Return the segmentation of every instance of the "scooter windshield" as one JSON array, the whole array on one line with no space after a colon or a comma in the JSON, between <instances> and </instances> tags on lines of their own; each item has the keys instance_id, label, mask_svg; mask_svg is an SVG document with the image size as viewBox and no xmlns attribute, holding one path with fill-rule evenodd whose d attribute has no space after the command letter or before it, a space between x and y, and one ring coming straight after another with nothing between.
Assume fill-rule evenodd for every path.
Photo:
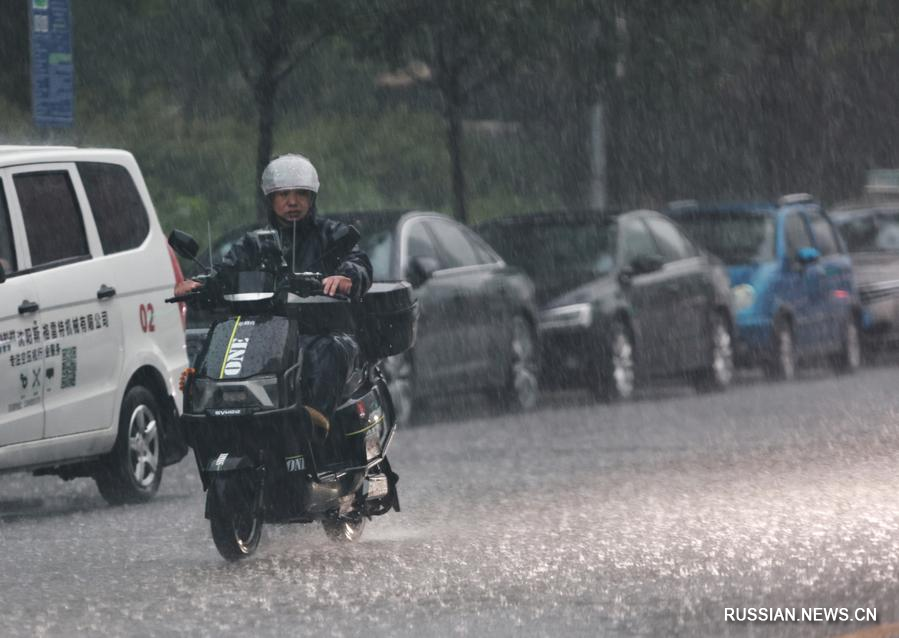
<instances>
[{"instance_id":1,"label":"scooter windshield","mask_svg":"<svg viewBox=\"0 0 899 638\"><path fill-rule=\"evenodd\" d=\"M197 370L197 377L216 379L235 380L260 375L277 375L295 363L297 355L297 331L290 328L291 320L278 316L236 316L216 324L208 333L205 353Z\"/></svg>"},{"instance_id":2,"label":"scooter windshield","mask_svg":"<svg viewBox=\"0 0 899 638\"><path fill-rule=\"evenodd\" d=\"M224 294L223 298L229 302L248 302L268 300L274 298L275 284L275 278L273 274L263 271L238 271L236 275L236 280L232 286L233 292Z\"/></svg>"}]
</instances>

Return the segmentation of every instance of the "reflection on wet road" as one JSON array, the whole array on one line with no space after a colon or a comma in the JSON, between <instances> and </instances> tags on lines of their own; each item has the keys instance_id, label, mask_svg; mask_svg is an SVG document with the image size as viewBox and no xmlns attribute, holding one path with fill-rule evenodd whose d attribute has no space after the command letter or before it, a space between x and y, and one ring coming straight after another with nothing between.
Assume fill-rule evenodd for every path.
<instances>
[{"instance_id":1,"label":"reflection on wet road","mask_svg":"<svg viewBox=\"0 0 899 638\"><path fill-rule=\"evenodd\" d=\"M344 547L330 543L319 526L268 527L259 554L243 564L227 565L215 552L203 514L203 497L191 458L166 471L159 499L146 506L107 508L89 480L62 481L19 474L0 476L0 597L0 635L231 635L242 631L261 635L436 636L835 636L869 628L857 623L725 623L725 608L875 607L882 624L899 621L899 476L899 417L898 368L883 365L844 379L813 371L796 383L776 386L748 374L727 394L698 396L681 387L653 388L632 404L598 406L576 391L551 395L536 413L504 416L475 400L462 414L448 414L446 406L434 406L421 426L401 430L390 457L400 479L402 510L371 522L360 544Z\"/></svg>"}]
</instances>

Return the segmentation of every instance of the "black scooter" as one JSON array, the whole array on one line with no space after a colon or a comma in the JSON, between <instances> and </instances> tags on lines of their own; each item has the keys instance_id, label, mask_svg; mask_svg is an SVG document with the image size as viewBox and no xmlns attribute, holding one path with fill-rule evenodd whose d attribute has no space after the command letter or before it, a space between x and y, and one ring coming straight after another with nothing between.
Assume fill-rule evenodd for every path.
<instances>
[{"instance_id":1,"label":"black scooter","mask_svg":"<svg viewBox=\"0 0 899 638\"><path fill-rule=\"evenodd\" d=\"M183 377L184 407L181 421L185 438L194 451L206 498L206 512L215 545L224 559L237 560L251 555L259 544L264 523L307 523L320 520L330 539L353 542L360 537L367 519L399 508L395 475L386 454L397 427L392 401L378 363L382 358L405 351L413 345L418 314L408 283L375 283L360 302L324 296L319 273L295 273L284 263L276 231L260 230L252 234L252 246L260 259L257 271L230 273L230 282L211 269L204 277L208 284L193 292L165 300L222 313L222 318L212 324L195 362ZM363 364L353 372L327 432L302 406L301 376L304 336L336 332L355 334L363 354ZM179 255L197 261L198 244L188 234L175 230L168 241ZM348 227L334 249L348 253L360 236L354 227Z\"/></svg>"}]
</instances>

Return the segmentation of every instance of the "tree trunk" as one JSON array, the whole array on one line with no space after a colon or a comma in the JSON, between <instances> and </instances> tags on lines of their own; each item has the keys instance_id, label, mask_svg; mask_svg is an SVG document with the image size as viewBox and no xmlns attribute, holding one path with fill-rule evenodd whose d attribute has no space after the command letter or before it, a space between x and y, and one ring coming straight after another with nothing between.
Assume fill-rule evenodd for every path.
<instances>
[{"instance_id":1,"label":"tree trunk","mask_svg":"<svg viewBox=\"0 0 899 638\"><path fill-rule=\"evenodd\" d=\"M270 71L266 70L260 78L256 88L255 95L259 116L256 171L256 186L260 185L262 173L271 158L273 146L274 106L277 86L272 77ZM257 216L260 222L266 223L268 217L268 203L262 191L257 189Z\"/></svg>"},{"instance_id":2,"label":"tree trunk","mask_svg":"<svg viewBox=\"0 0 899 638\"><path fill-rule=\"evenodd\" d=\"M461 222L467 224L468 220L466 205L465 181L463 167L463 134L461 108L455 101L455 96L449 95L446 100L447 136L448 149L450 157L451 167L453 200L454 216Z\"/></svg>"},{"instance_id":3,"label":"tree trunk","mask_svg":"<svg viewBox=\"0 0 899 638\"><path fill-rule=\"evenodd\" d=\"M257 216L261 223L267 222L269 205L259 186L264 169L271 159L273 148L274 111L276 96L280 81L276 71L285 54L280 45L283 29L285 28L286 0L272 0L272 9L269 19L269 42L262 56L260 72L253 92L259 115L259 128L256 169Z\"/></svg>"},{"instance_id":4,"label":"tree trunk","mask_svg":"<svg viewBox=\"0 0 899 638\"><path fill-rule=\"evenodd\" d=\"M566 208L579 209L589 205L592 174L591 165L591 113L588 105L577 96L567 104L567 111L560 114L559 130L561 179L562 191L561 197Z\"/></svg>"}]
</instances>

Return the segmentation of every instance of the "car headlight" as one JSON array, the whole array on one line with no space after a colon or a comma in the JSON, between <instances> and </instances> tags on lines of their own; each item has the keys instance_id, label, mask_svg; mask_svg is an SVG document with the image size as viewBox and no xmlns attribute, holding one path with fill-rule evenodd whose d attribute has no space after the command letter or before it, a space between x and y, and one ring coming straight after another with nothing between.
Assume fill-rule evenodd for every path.
<instances>
[{"instance_id":1,"label":"car headlight","mask_svg":"<svg viewBox=\"0 0 899 638\"><path fill-rule=\"evenodd\" d=\"M739 284L731 289L734 308L736 311L740 311L750 307L754 304L756 297L756 292L753 286L749 284Z\"/></svg>"},{"instance_id":2,"label":"car headlight","mask_svg":"<svg viewBox=\"0 0 899 638\"><path fill-rule=\"evenodd\" d=\"M588 327L592 324L593 318L593 309L591 304L587 303L576 304L552 308L541 312L540 317L540 327L544 329L568 328L573 327Z\"/></svg>"},{"instance_id":3,"label":"car headlight","mask_svg":"<svg viewBox=\"0 0 899 638\"><path fill-rule=\"evenodd\" d=\"M185 410L191 413L199 413L209 409L235 408L256 410L271 409L279 406L278 377L271 376L239 381L221 381L212 379L196 378L192 381L187 400Z\"/></svg>"}]
</instances>

